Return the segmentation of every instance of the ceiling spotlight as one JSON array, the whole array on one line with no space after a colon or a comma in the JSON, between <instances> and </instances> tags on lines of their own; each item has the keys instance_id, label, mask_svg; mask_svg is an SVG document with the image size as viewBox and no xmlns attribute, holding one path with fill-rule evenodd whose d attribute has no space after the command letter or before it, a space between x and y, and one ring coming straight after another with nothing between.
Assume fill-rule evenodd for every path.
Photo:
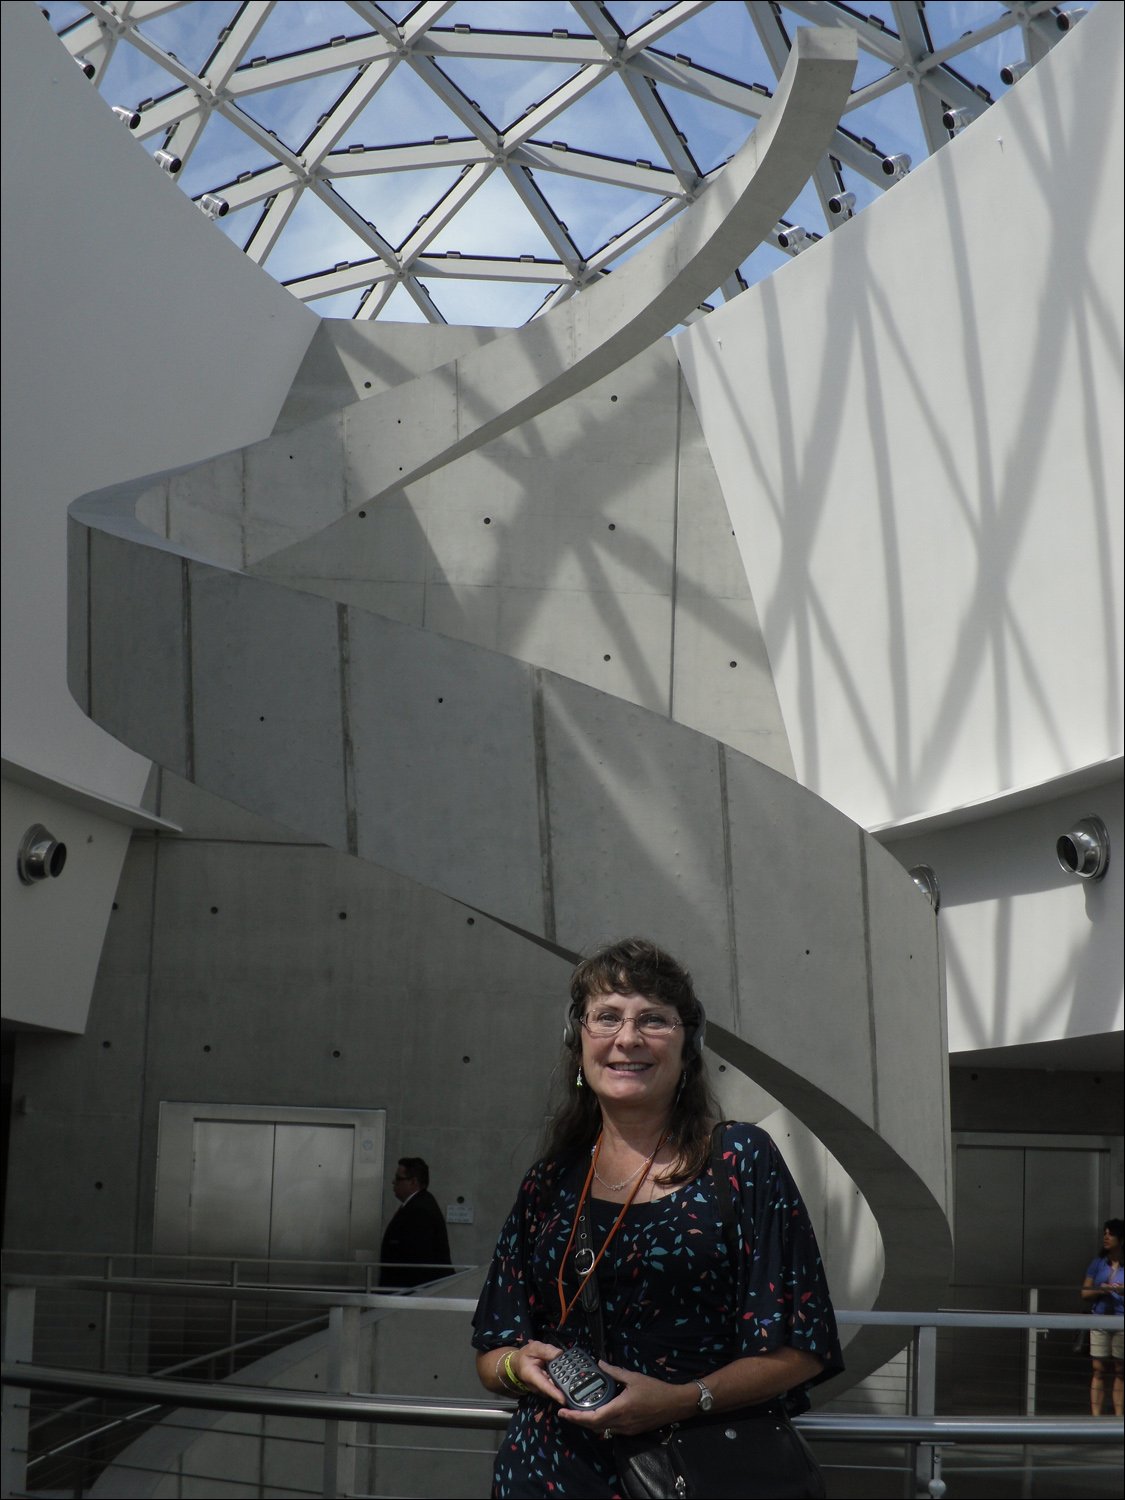
<instances>
[{"instance_id":1,"label":"ceiling spotlight","mask_svg":"<svg viewBox=\"0 0 1125 1500\"><path fill-rule=\"evenodd\" d=\"M140 112L121 106L112 106L112 113L131 130L135 130L140 123L141 117Z\"/></svg>"},{"instance_id":2,"label":"ceiling spotlight","mask_svg":"<svg viewBox=\"0 0 1125 1500\"><path fill-rule=\"evenodd\" d=\"M810 240L805 229L800 225L788 226L781 223L776 230L777 243L782 249L791 251L796 255L809 246Z\"/></svg>"},{"instance_id":3,"label":"ceiling spotlight","mask_svg":"<svg viewBox=\"0 0 1125 1500\"><path fill-rule=\"evenodd\" d=\"M932 867L926 864L919 864L911 869L909 873L916 887L927 899L936 913L940 906L940 888L937 876Z\"/></svg>"},{"instance_id":4,"label":"ceiling spotlight","mask_svg":"<svg viewBox=\"0 0 1125 1500\"><path fill-rule=\"evenodd\" d=\"M881 165L883 173L895 181L899 180L907 175L911 167L911 157L904 153L898 153L883 158Z\"/></svg>"},{"instance_id":5,"label":"ceiling spotlight","mask_svg":"<svg viewBox=\"0 0 1125 1500\"><path fill-rule=\"evenodd\" d=\"M1027 73L1033 64L1025 59L1004 65L999 72L1002 83L1009 87L1013 85Z\"/></svg>"},{"instance_id":6,"label":"ceiling spotlight","mask_svg":"<svg viewBox=\"0 0 1125 1500\"><path fill-rule=\"evenodd\" d=\"M856 198L854 192L848 191L840 193L829 198L828 205L830 212L834 215L843 215L850 218L855 210Z\"/></svg>"},{"instance_id":7,"label":"ceiling spotlight","mask_svg":"<svg viewBox=\"0 0 1125 1500\"><path fill-rule=\"evenodd\" d=\"M973 121L974 115L970 110L962 108L949 108L942 114L942 125L955 136Z\"/></svg>"},{"instance_id":8,"label":"ceiling spotlight","mask_svg":"<svg viewBox=\"0 0 1125 1500\"><path fill-rule=\"evenodd\" d=\"M1110 846L1108 830L1100 817L1092 815L1078 821L1071 829L1057 840L1056 853L1060 866L1066 873L1074 875L1083 880L1097 881L1103 878L1109 866Z\"/></svg>"},{"instance_id":9,"label":"ceiling spotlight","mask_svg":"<svg viewBox=\"0 0 1125 1500\"><path fill-rule=\"evenodd\" d=\"M48 878L56 878L62 873L67 857L66 845L60 842L41 824L36 823L27 829L19 846L17 857L17 873L22 884L29 885Z\"/></svg>"},{"instance_id":10,"label":"ceiling spotlight","mask_svg":"<svg viewBox=\"0 0 1125 1500\"><path fill-rule=\"evenodd\" d=\"M80 58L76 58L75 61L87 79L93 79L96 73L96 66L90 61Z\"/></svg>"},{"instance_id":11,"label":"ceiling spotlight","mask_svg":"<svg viewBox=\"0 0 1125 1500\"><path fill-rule=\"evenodd\" d=\"M1087 12L1085 8L1076 7L1065 11L1058 12L1055 17L1056 26L1062 32L1068 31L1082 19L1086 16Z\"/></svg>"},{"instance_id":12,"label":"ceiling spotlight","mask_svg":"<svg viewBox=\"0 0 1125 1500\"><path fill-rule=\"evenodd\" d=\"M173 175L179 171L182 165L182 159L165 150L157 150L154 154L153 158L162 169Z\"/></svg>"},{"instance_id":13,"label":"ceiling spotlight","mask_svg":"<svg viewBox=\"0 0 1125 1500\"><path fill-rule=\"evenodd\" d=\"M214 220L225 216L229 210L229 202L213 194L203 194L197 201L199 208L209 219Z\"/></svg>"}]
</instances>

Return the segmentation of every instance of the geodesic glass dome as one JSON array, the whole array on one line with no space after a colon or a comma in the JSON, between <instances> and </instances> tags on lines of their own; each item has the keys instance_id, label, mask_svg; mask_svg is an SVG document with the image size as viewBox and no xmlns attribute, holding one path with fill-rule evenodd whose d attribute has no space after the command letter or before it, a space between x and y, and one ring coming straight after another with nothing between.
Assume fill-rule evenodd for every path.
<instances>
[{"instance_id":1,"label":"geodesic glass dome","mask_svg":"<svg viewBox=\"0 0 1125 1500\"><path fill-rule=\"evenodd\" d=\"M311 0L82 0L43 7L66 46L128 129L229 237L301 299L328 316L503 325L519 324L607 273L692 201L747 138L784 67L794 28L804 25L850 26L858 33L860 60L849 106L829 151L777 229L720 291L729 298L864 207L983 111L1086 12L1047 4L896 0L859 10L825 0L780 4L757 0L681 0L663 7L612 0L457 0L453 3L315 3Z\"/></svg>"}]
</instances>

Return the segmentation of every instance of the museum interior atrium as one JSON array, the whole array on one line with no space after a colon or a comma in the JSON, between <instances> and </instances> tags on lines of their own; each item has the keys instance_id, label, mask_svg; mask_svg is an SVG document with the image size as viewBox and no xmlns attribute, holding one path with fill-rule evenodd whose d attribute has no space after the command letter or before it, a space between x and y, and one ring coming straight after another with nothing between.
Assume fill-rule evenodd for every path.
<instances>
[{"instance_id":1,"label":"museum interior atrium","mask_svg":"<svg viewBox=\"0 0 1125 1500\"><path fill-rule=\"evenodd\" d=\"M510 1409L477 1381L469 1325L499 1234L560 1098L560 1036L575 962L630 933L656 940L689 969L708 1018L701 1050L722 1118L760 1126L775 1140L808 1209L838 1318L846 1365L799 1418L833 1495L1118 1495L1121 1415L1092 1415L1090 1335L1120 1335L1118 1313L1089 1314L1081 1280L1125 1206L1125 935L1123 325L1125 5L1014 0L670 0L386 0L9 0L3 6L3 704L4 1495L485 1495ZM382 1281L402 1159L422 1159L451 1258L413 1290Z\"/></svg>"}]
</instances>

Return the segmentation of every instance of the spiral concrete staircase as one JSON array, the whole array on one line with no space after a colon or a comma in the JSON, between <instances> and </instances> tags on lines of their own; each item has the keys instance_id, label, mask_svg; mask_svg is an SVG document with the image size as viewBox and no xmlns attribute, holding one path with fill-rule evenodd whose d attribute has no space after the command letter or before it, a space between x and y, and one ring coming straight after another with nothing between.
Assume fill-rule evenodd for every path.
<instances>
[{"instance_id":1,"label":"spiral concrete staircase","mask_svg":"<svg viewBox=\"0 0 1125 1500\"><path fill-rule=\"evenodd\" d=\"M747 144L698 202L622 269L523 329L235 454L84 497L70 508L70 686L85 713L127 745L213 794L434 889L569 960L604 932L651 932L690 965L709 1012L708 1045L800 1118L851 1175L877 1219L885 1252L879 1309L932 1307L947 1283L951 1261L947 1077L941 960L935 914L901 866L858 826L785 775L674 719L539 666L309 591L296 583L302 541L391 502L397 493L621 368L693 311L778 221L822 154L846 102L855 64L855 39L847 29L801 28L775 99ZM219 504L225 488L254 493L263 522L237 568L199 555L138 521L138 501L161 485L185 503ZM902 1345L894 1330L866 1329L849 1347L850 1380L861 1378Z\"/></svg>"}]
</instances>

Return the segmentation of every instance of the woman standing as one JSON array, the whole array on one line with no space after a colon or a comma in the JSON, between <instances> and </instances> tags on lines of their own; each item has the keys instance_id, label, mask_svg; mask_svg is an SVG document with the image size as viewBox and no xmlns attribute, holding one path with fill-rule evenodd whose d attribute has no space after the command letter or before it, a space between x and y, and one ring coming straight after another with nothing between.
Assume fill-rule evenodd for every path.
<instances>
[{"instance_id":1,"label":"woman standing","mask_svg":"<svg viewBox=\"0 0 1125 1500\"><path fill-rule=\"evenodd\" d=\"M1121 1316L1125 1305L1122 1259L1125 1222L1118 1217L1105 1221L1103 1229L1103 1254L1091 1263L1083 1284L1082 1296L1089 1304L1092 1315ZM1092 1329L1089 1334L1093 1370L1090 1393L1092 1415L1102 1415L1105 1402L1107 1375L1113 1371L1112 1394L1114 1413L1118 1416L1125 1414L1125 1384L1122 1379L1125 1362L1125 1335L1118 1331Z\"/></svg>"},{"instance_id":2,"label":"woman standing","mask_svg":"<svg viewBox=\"0 0 1125 1500\"><path fill-rule=\"evenodd\" d=\"M478 1372L487 1390L521 1397L497 1456L493 1493L499 1497L624 1495L622 1440L710 1413L737 1413L789 1394L788 1411L807 1409L804 1388L843 1370L828 1290L810 1223L792 1178L768 1134L748 1124L725 1124L717 1144L733 1207L733 1233L726 1236L712 1169L714 1112L702 1058L703 1013L686 971L651 942L633 938L607 948L579 965L572 979L563 1073L565 1098L551 1125L544 1157L529 1170L500 1238L473 1323ZM602 1339L607 1369L621 1388L612 1401L592 1413L568 1409L545 1367L561 1351L576 1345L593 1352ZM591 1316L583 1282L594 1279L600 1315Z\"/></svg>"}]
</instances>

